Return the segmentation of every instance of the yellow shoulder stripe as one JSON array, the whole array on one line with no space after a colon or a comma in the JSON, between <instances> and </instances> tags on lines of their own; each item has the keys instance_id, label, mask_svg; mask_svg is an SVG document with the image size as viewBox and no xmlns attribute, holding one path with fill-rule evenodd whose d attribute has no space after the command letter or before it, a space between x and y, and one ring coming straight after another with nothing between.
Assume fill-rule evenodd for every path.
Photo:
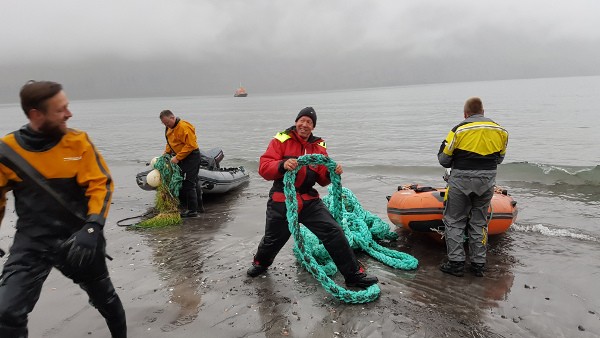
<instances>
[{"instance_id":1,"label":"yellow shoulder stripe","mask_svg":"<svg viewBox=\"0 0 600 338\"><path fill-rule=\"evenodd\" d=\"M284 132L280 132L273 137L278 140L282 143L291 138L288 134Z\"/></svg>"},{"instance_id":2,"label":"yellow shoulder stripe","mask_svg":"<svg viewBox=\"0 0 600 338\"><path fill-rule=\"evenodd\" d=\"M464 130L468 130L482 128L503 129L502 127L501 127L497 124L493 122L486 121L482 121L480 122L471 122L463 125L457 128L456 133L458 133Z\"/></svg>"},{"instance_id":3,"label":"yellow shoulder stripe","mask_svg":"<svg viewBox=\"0 0 600 338\"><path fill-rule=\"evenodd\" d=\"M325 141L322 141L318 143L318 145L326 149L327 148L326 145Z\"/></svg>"}]
</instances>

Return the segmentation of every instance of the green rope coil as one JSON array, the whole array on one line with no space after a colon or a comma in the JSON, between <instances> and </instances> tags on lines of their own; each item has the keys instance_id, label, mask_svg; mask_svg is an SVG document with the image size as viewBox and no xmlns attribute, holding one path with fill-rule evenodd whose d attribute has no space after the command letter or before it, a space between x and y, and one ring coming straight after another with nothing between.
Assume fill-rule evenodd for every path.
<instances>
[{"instance_id":1,"label":"green rope coil","mask_svg":"<svg viewBox=\"0 0 600 338\"><path fill-rule=\"evenodd\" d=\"M286 197L286 202L288 225L295 242L293 250L298 261L321 283L325 290L341 301L349 303L366 303L377 299L380 293L379 286L375 284L362 291L351 291L337 285L329 276L334 275L337 269L330 256L316 236L305 227L301 227L298 221L298 203L296 197L295 180L297 173L303 165L324 165L328 168L332 184L329 188L329 195L323 199L333 216L342 227L350 243L353 248L360 248L375 258L392 267L409 270L417 268L418 261L410 255L385 248L376 243L373 238L382 239L393 239L397 237L381 219L363 210L356 198L349 189L341 189L341 176L335 173L336 163L328 157L318 154L310 154L298 157L298 166L295 170L286 172L284 176L284 193Z\"/></svg>"}]
</instances>

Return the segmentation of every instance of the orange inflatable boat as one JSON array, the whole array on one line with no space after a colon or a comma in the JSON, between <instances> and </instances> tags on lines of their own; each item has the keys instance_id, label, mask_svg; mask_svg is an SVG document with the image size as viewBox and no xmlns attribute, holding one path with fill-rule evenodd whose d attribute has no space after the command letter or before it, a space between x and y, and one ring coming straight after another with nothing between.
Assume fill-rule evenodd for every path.
<instances>
[{"instance_id":1,"label":"orange inflatable boat","mask_svg":"<svg viewBox=\"0 0 600 338\"><path fill-rule=\"evenodd\" d=\"M442 233L444 228L442 217L444 206L444 197L446 192L446 188L434 188L415 185L398 187L398 191L388 198L387 211L390 221L397 226L400 226L408 230L416 232L432 233L433 232ZM496 189L492 199L489 211L491 218L488 225L488 234L493 235L506 232L515 221L518 213L517 202L508 194L506 190Z\"/></svg>"}]
</instances>

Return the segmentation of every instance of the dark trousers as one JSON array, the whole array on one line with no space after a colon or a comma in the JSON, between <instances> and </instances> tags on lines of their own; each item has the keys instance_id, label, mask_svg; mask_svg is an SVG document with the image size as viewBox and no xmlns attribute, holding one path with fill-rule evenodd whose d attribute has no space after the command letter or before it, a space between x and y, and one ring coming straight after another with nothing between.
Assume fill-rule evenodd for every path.
<instances>
[{"instance_id":1,"label":"dark trousers","mask_svg":"<svg viewBox=\"0 0 600 338\"><path fill-rule=\"evenodd\" d=\"M4 266L0 281L0 338L23 338L28 336L27 324L28 320L28 314L32 311L40 296L42 287L52 268L56 268L64 275L80 286L88 295L90 304L94 306L106 320L112 337L125 338L127 334L125 311L109 277L103 249L99 251L91 265L83 268L75 268L65 263L65 253L57 253L49 247L33 240L17 231L8 259Z\"/></svg>"},{"instance_id":2,"label":"dark trousers","mask_svg":"<svg viewBox=\"0 0 600 338\"><path fill-rule=\"evenodd\" d=\"M333 217L320 198L311 200L305 201L303 207L298 215L299 221L319 238L330 255L342 275L346 278L350 277L359 272L359 265L354 253L347 240L342 229ZM288 240L291 235L288 226L285 203L281 202L275 202L270 198L267 204L266 217L265 233L259 245L255 258L255 262L262 266L266 267L271 265L275 257Z\"/></svg>"},{"instance_id":3,"label":"dark trousers","mask_svg":"<svg viewBox=\"0 0 600 338\"><path fill-rule=\"evenodd\" d=\"M199 150L195 150L178 163L179 166L182 172L183 178L182 186L179 194L180 206L184 209L196 212L203 209L202 198L202 192L201 187L198 181L198 175L200 167L200 155Z\"/></svg>"}]
</instances>

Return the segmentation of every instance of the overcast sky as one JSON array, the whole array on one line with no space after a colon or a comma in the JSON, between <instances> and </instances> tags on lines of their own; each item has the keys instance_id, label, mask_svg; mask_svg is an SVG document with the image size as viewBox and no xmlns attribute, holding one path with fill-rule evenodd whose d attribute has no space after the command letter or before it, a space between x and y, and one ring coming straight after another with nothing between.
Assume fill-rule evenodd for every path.
<instances>
[{"instance_id":1,"label":"overcast sky","mask_svg":"<svg viewBox=\"0 0 600 338\"><path fill-rule=\"evenodd\" d=\"M469 0L394 0L390 1L324 0L304 1L256 0L0 0L0 101L16 101L19 87L29 79L48 79L64 83L71 99L152 96L231 95L240 82L252 93L321 90L443 82L565 76L600 75L600 1L596 0L507 0L501 1Z\"/></svg>"}]
</instances>

